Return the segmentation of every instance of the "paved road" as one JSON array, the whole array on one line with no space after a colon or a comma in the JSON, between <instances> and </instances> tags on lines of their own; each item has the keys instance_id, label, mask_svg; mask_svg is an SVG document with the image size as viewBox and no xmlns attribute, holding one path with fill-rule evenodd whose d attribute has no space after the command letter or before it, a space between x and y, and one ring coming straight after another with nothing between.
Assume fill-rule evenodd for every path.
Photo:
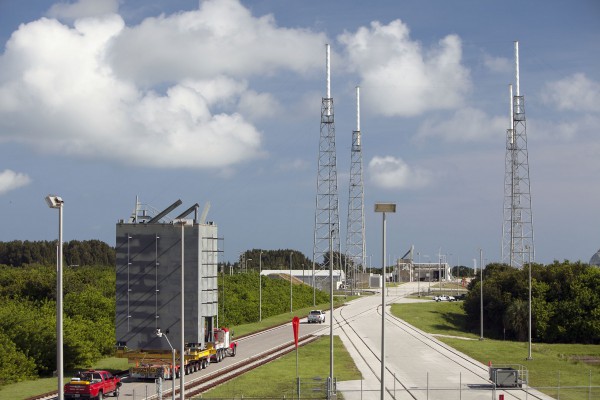
<instances>
[{"instance_id":1,"label":"paved road","mask_svg":"<svg viewBox=\"0 0 600 400\"><path fill-rule=\"evenodd\" d=\"M466 400L485 399L498 399L501 393L505 399L552 399L535 391L526 392L519 389L503 390L494 390L488 378L488 370L486 366L446 346L430 335L418 330L389 314L388 308L385 329L385 361L387 373L385 377L386 399L462 399ZM338 390L342 391L345 399L380 399L381 351L381 291L377 295L365 297L337 310L334 314L336 321L334 333L341 337L363 376L363 381L342 382L338 384ZM416 291L416 282L396 288L390 288L386 300L386 304L415 300L405 299L406 295Z\"/></svg>"}]
</instances>

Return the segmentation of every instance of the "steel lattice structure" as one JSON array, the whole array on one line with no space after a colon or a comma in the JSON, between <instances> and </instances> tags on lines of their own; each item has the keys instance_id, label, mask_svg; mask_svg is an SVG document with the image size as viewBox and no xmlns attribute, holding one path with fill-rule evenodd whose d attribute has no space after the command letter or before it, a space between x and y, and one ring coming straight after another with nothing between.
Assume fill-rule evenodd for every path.
<instances>
[{"instance_id":1,"label":"steel lattice structure","mask_svg":"<svg viewBox=\"0 0 600 400\"><path fill-rule=\"evenodd\" d=\"M347 260L351 262L350 268L352 273L356 272L360 267L364 273L366 264L365 259L366 249L365 232L364 197L363 170L362 150L360 124L360 118L359 87L356 88L357 102L357 130L352 132L351 162L350 173L346 238L346 254Z\"/></svg>"},{"instance_id":2,"label":"steel lattice structure","mask_svg":"<svg viewBox=\"0 0 600 400\"><path fill-rule=\"evenodd\" d=\"M512 85L510 86L511 108L511 128L507 130L505 166L503 234L502 245L502 262L517 268L522 268L527 263L534 259L534 237L531 201L531 193L528 156L524 96L519 95L518 42L515 42L516 74L516 96L512 95Z\"/></svg>"},{"instance_id":3,"label":"steel lattice structure","mask_svg":"<svg viewBox=\"0 0 600 400\"><path fill-rule=\"evenodd\" d=\"M324 265L329 256L331 249L339 254L340 250L339 219L339 209L337 179L334 110L333 99L330 94L329 55L329 44L326 48L327 56L326 60L327 78L327 97L322 98L320 133L317 182L313 255L313 278L315 268L322 269L329 266ZM314 282L314 286L319 286L319 282Z\"/></svg>"}]
</instances>

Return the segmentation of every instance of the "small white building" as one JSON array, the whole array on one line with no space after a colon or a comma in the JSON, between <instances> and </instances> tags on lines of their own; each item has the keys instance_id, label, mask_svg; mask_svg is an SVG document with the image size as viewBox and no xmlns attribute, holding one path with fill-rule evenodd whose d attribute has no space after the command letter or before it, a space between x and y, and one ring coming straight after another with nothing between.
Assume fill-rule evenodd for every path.
<instances>
[{"instance_id":1,"label":"small white building","mask_svg":"<svg viewBox=\"0 0 600 400\"><path fill-rule=\"evenodd\" d=\"M314 277L313 276L313 271L308 269L300 270L291 270L279 269L277 270L261 270L261 276L269 276L276 275L288 277L291 274L293 278L299 280L308 285L315 286L319 289L325 291L329 291L330 285L330 270L315 270ZM333 270L333 278L334 290L338 290L345 281L346 279L345 274L343 270Z\"/></svg>"}]
</instances>

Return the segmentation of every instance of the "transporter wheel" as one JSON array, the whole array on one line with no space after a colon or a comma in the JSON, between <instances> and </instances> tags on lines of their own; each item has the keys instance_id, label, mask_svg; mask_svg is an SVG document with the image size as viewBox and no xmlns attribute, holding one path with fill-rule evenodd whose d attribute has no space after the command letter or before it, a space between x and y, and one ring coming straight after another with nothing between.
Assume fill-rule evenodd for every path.
<instances>
[{"instance_id":1,"label":"transporter wheel","mask_svg":"<svg viewBox=\"0 0 600 400\"><path fill-rule=\"evenodd\" d=\"M237 346L233 346L232 350L231 351L231 355L233 358L236 354Z\"/></svg>"},{"instance_id":2,"label":"transporter wheel","mask_svg":"<svg viewBox=\"0 0 600 400\"><path fill-rule=\"evenodd\" d=\"M104 396L103 398L103 393L101 390L98 394L97 399L99 400L103 400Z\"/></svg>"},{"instance_id":3,"label":"transporter wheel","mask_svg":"<svg viewBox=\"0 0 600 400\"><path fill-rule=\"evenodd\" d=\"M113 393L114 398L115 397L118 397L120 393L120 389L118 386Z\"/></svg>"}]
</instances>

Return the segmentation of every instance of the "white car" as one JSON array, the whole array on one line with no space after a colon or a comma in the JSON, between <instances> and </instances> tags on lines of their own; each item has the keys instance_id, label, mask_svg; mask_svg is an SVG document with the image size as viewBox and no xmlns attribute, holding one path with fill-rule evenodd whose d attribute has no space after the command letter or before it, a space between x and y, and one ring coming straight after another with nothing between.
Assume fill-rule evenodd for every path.
<instances>
[{"instance_id":1,"label":"white car","mask_svg":"<svg viewBox=\"0 0 600 400\"><path fill-rule=\"evenodd\" d=\"M321 310L311 310L308 315L307 320L308 323L324 323L326 319L325 318L325 312Z\"/></svg>"},{"instance_id":2,"label":"white car","mask_svg":"<svg viewBox=\"0 0 600 400\"><path fill-rule=\"evenodd\" d=\"M437 302L443 301L447 301L451 302L456 301L455 297L451 296L443 295L439 295L441 296L434 296L433 299L434 300Z\"/></svg>"}]
</instances>

